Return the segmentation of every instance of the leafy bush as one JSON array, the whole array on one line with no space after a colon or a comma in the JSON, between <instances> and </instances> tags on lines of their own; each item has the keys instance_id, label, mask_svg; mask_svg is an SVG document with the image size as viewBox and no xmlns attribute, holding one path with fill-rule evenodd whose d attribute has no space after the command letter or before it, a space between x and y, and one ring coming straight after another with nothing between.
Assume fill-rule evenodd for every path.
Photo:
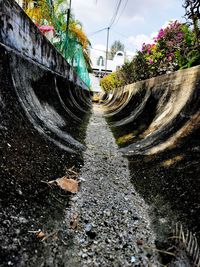
<instances>
[{"instance_id":1,"label":"leafy bush","mask_svg":"<svg viewBox=\"0 0 200 267\"><path fill-rule=\"evenodd\" d=\"M100 84L104 91L106 92L110 92L119 87L122 85L121 81L118 77L118 73L116 72L114 72L109 75L108 75L101 79Z\"/></svg>"},{"instance_id":2,"label":"leafy bush","mask_svg":"<svg viewBox=\"0 0 200 267\"><path fill-rule=\"evenodd\" d=\"M101 82L103 89L111 91L115 89L119 85L121 86L160 75L172 72L177 70L191 67L200 64L200 54L199 43L196 42L196 37L195 33L187 24L183 24L177 21L171 23L164 29L160 29L156 38L154 38L154 44L143 44L141 51L137 51L135 56L133 60L129 63L125 63L120 70L115 73L110 75L103 78Z\"/></svg>"}]
</instances>

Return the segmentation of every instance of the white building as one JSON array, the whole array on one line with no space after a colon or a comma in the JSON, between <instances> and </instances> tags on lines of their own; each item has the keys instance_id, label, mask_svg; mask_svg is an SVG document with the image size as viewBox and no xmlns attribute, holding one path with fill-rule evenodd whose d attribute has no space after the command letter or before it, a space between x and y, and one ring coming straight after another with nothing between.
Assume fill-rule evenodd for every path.
<instances>
[{"instance_id":1,"label":"white building","mask_svg":"<svg viewBox=\"0 0 200 267\"><path fill-rule=\"evenodd\" d=\"M105 73L110 73L115 71L121 67L124 64L125 60L125 53L122 51L118 51L115 55L113 59L114 60L107 60L107 71L105 70L106 66L106 57L105 53L100 53L94 57L95 56L91 55L92 67L94 73L96 77L103 77Z\"/></svg>"}]
</instances>

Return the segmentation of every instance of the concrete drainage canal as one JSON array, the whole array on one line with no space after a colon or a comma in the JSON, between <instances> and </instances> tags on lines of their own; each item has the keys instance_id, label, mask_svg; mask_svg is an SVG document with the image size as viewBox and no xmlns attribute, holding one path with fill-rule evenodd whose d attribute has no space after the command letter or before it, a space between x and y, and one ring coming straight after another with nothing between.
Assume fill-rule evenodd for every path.
<instances>
[{"instance_id":1,"label":"concrete drainage canal","mask_svg":"<svg viewBox=\"0 0 200 267\"><path fill-rule=\"evenodd\" d=\"M68 267L117 266L200 266L199 247L200 230L199 225L200 197L199 163L200 159L199 128L200 119L199 110L200 68L196 67L126 86L99 104L91 105L91 95L87 88L61 56L39 32L29 19L22 13L17 12L18 6L13 3L11 15L8 4L0 7L5 9L1 18L0 47L0 110L1 122L0 126L1 142L1 178L0 195L1 207L0 216L1 220L0 235L0 266L64 266ZM15 13L23 23L26 33L14 23ZM38 48L37 53L26 44L31 44ZM10 24L16 29L13 33Z\"/></svg>"}]
</instances>

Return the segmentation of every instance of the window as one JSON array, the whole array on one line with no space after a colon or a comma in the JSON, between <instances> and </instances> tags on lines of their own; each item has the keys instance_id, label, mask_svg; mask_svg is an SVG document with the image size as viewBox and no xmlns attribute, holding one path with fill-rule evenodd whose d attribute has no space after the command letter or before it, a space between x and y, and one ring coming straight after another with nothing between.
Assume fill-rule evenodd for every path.
<instances>
[{"instance_id":1,"label":"window","mask_svg":"<svg viewBox=\"0 0 200 267\"><path fill-rule=\"evenodd\" d=\"M104 61L103 56L100 56L97 61L97 65L100 66L104 66Z\"/></svg>"}]
</instances>

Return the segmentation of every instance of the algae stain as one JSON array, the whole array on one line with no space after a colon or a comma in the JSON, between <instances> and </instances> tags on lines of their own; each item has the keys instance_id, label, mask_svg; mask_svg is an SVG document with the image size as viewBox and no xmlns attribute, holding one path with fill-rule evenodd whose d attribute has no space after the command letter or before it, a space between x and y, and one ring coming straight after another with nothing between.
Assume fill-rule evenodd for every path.
<instances>
[{"instance_id":1,"label":"algae stain","mask_svg":"<svg viewBox=\"0 0 200 267\"><path fill-rule=\"evenodd\" d=\"M130 141L134 139L135 137L136 136L132 133L130 133L119 137L116 139L116 143L119 145L121 145Z\"/></svg>"},{"instance_id":2,"label":"algae stain","mask_svg":"<svg viewBox=\"0 0 200 267\"><path fill-rule=\"evenodd\" d=\"M183 160L184 156L182 155L178 155L174 157L163 161L161 164L162 167L169 167L175 164L175 163L180 161Z\"/></svg>"}]
</instances>

